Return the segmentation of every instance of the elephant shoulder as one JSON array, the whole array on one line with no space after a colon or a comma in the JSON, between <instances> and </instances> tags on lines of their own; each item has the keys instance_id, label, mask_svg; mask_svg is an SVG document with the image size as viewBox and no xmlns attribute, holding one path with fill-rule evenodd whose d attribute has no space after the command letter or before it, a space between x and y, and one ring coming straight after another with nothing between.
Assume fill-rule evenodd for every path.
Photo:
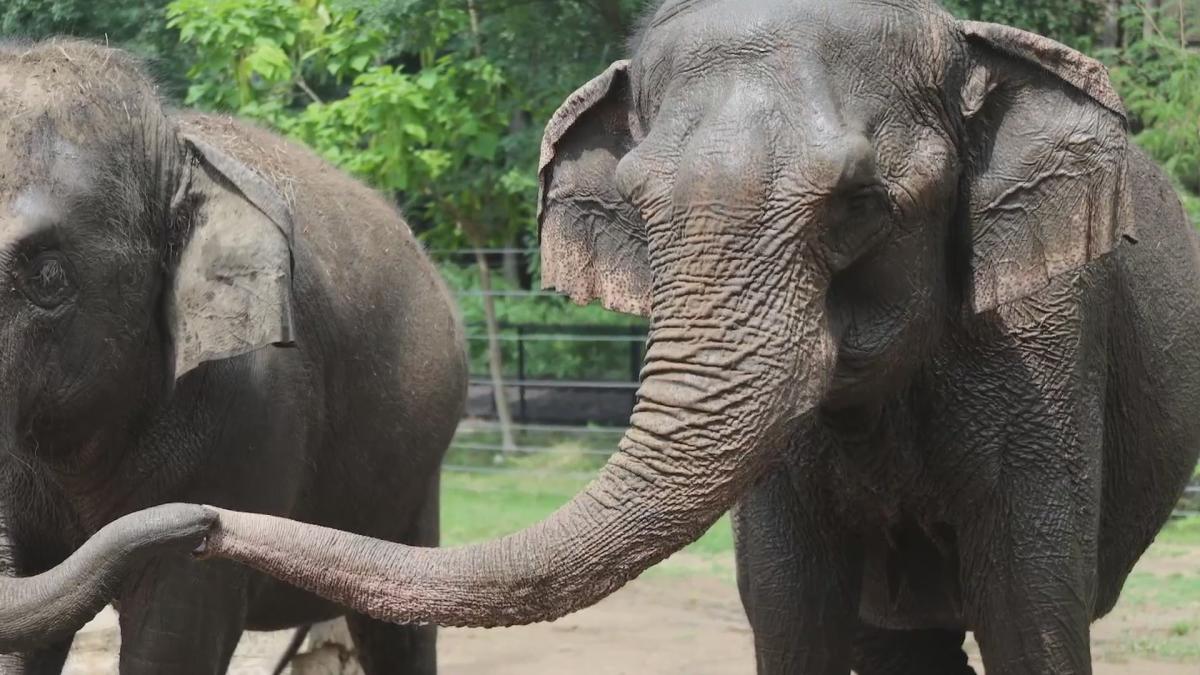
<instances>
[{"instance_id":1,"label":"elephant shoulder","mask_svg":"<svg viewBox=\"0 0 1200 675\"><path fill-rule=\"evenodd\" d=\"M1138 220L1135 226L1140 238L1150 243L1161 240L1180 230L1192 232L1191 224L1172 182L1163 169L1141 148L1131 143L1128 152L1128 171L1129 185L1134 207L1133 212Z\"/></svg>"}]
</instances>

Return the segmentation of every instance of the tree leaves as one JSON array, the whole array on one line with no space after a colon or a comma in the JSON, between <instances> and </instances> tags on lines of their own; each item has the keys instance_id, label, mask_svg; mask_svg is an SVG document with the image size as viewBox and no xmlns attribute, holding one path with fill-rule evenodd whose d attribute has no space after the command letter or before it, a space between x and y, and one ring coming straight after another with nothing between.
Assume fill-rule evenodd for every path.
<instances>
[{"instance_id":1,"label":"tree leaves","mask_svg":"<svg viewBox=\"0 0 1200 675\"><path fill-rule=\"evenodd\" d=\"M642 0L603 0L599 8L590 0L492 0L476 3L473 22L466 0L176 0L168 6L169 24L195 52L187 103L260 119L308 144L334 162L397 197L426 238L439 246L515 244L533 232L538 142L541 126L568 93L616 57L623 35L613 34L613 18L633 18Z\"/></svg>"}]
</instances>

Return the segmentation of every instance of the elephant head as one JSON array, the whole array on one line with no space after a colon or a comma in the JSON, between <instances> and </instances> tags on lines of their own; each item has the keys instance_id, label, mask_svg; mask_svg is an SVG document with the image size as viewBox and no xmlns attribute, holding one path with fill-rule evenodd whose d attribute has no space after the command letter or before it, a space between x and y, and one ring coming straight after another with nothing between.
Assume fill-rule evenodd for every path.
<instances>
[{"instance_id":1,"label":"elephant head","mask_svg":"<svg viewBox=\"0 0 1200 675\"><path fill-rule=\"evenodd\" d=\"M0 43L0 273L6 281L0 304L0 453L13 458L9 466L52 475L47 482L116 497L77 515L85 534L121 514L145 504L119 502L124 493L107 489L103 481L132 464L150 480L167 480L154 469L161 458L138 461L135 441L151 413L168 402L172 390L204 379L205 363L241 355L266 345L291 343L292 237L290 207L268 180L200 135L193 135L163 108L152 85L130 58L114 50L81 42L53 41L38 44ZM39 602L52 594L44 579L66 583L72 598L68 607L90 606L112 586L124 564L96 564L103 551L128 553L148 547L153 529L134 522L111 530L61 574L37 580L0 580L0 615L32 607L34 614L16 618L22 631L47 631L51 623L76 621L62 604ZM210 516L190 509L158 520L167 541L191 541ZM0 650L10 645L11 620L0 619ZM7 509L28 509L28 504L17 504L0 488L0 504Z\"/></svg>"},{"instance_id":2,"label":"elephant head","mask_svg":"<svg viewBox=\"0 0 1200 675\"><path fill-rule=\"evenodd\" d=\"M799 428L898 389L920 367L948 317L986 313L1023 298L1113 249L1128 232L1125 119L1101 65L1051 40L1003 26L957 21L926 0L820 2L816 0L664 0L633 39L632 53L571 95L548 125L542 150L540 218L544 281L575 299L650 316L651 329L637 405L618 451L589 486L545 521L503 539L456 549L417 549L274 518L222 511L204 554L238 560L375 617L397 622L491 627L552 619L593 603L699 536L767 469Z\"/></svg>"}]
</instances>

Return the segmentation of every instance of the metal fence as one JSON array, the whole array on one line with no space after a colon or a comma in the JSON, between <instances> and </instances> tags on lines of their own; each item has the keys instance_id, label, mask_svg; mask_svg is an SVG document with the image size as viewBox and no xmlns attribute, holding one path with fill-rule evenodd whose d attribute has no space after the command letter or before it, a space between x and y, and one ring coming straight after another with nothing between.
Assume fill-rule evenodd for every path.
<instances>
[{"instance_id":1,"label":"metal fence","mask_svg":"<svg viewBox=\"0 0 1200 675\"><path fill-rule=\"evenodd\" d=\"M1183 498L1173 515L1174 518L1195 517L1200 517L1200 479L1195 479L1185 490Z\"/></svg>"},{"instance_id":2,"label":"metal fence","mask_svg":"<svg viewBox=\"0 0 1200 675\"><path fill-rule=\"evenodd\" d=\"M646 338L645 327L589 325L519 324L501 323L497 339L506 346L511 357L503 366L505 375L500 384L512 406L514 420L522 424L556 423L578 425L595 424L620 425L626 423L635 401ZM585 344L598 346L607 351L607 362L619 364L619 375L612 373L605 377L585 367L568 373L550 374L530 369L529 358L530 346L562 349ZM469 383L473 393L471 404L472 416L494 417L494 383L489 373L480 368L471 374ZM482 348L489 340L483 326L468 328L468 341Z\"/></svg>"},{"instance_id":3,"label":"metal fence","mask_svg":"<svg viewBox=\"0 0 1200 675\"><path fill-rule=\"evenodd\" d=\"M541 324L500 322L497 338L513 356L500 383L514 413L513 431L517 439L516 447L506 447L497 440L500 431L495 412L493 382L486 368L475 368L471 374L468 414L456 434L445 469L450 472L516 476L532 478L552 476L584 480L614 451L634 406L646 339L644 326L602 326L587 324ZM602 344L625 351L626 365L622 378L594 378L585 369L568 377L550 377L529 370L528 353L531 345ZM568 301L557 293L515 289L491 290L459 289L460 302L478 301L488 296L497 304L518 299L557 299L565 305ZM490 259L503 255L518 256L525 265L538 251L512 248L447 251L434 251L434 257L443 260L473 258L479 253ZM1200 477L1187 487L1174 517L1200 517ZM467 338L476 349L489 341L485 325L470 324ZM574 462L520 461L529 458L565 458Z\"/></svg>"}]
</instances>

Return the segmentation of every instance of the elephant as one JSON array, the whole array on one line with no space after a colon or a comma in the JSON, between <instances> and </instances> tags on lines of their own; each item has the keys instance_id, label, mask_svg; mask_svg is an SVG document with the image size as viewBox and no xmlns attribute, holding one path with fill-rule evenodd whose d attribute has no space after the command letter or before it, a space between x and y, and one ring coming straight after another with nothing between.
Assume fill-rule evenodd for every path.
<instances>
[{"instance_id":1,"label":"elephant","mask_svg":"<svg viewBox=\"0 0 1200 675\"><path fill-rule=\"evenodd\" d=\"M59 37L42 43L0 43L0 263L7 288L0 302L4 399L0 444L0 605L20 630L0 630L0 673L60 673L73 633L111 599L120 613L120 673L223 673L244 629L273 630L346 616L366 673L435 673L436 628L383 623L231 562L199 567L190 552L207 530L205 513L186 508L147 520L131 513L170 502L211 503L329 526L416 546L437 546L440 464L465 406L467 365L464 332L453 296L407 223L389 201L302 147L246 121L170 108L134 57L114 48Z\"/></svg>"},{"instance_id":2,"label":"elephant","mask_svg":"<svg viewBox=\"0 0 1200 675\"><path fill-rule=\"evenodd\" d=\"M192 544L201 560L237 561L383 621L489 627L552 620L600 600L690 542L732 509L739 585L762 673L963 674L972 672L961 645L971 630L989 674L1090 674L1090 622L1111 610L1132 567L1165 523L1197 460L1200 424L1200 247L1169 179L1129 138L1127 117L1103 65L1061 44L1009 26L955 19L931 0L659 0L630 42L630 58L616 63L568 97L546 127L538 176L542 282L574 299L650 317L650 333L635 410L617 451L590 484L546 520L506 537L465 547L427 550L289 519L193 504L164 506L131 516L126 531L164 521L162 545Z\"/></svg>"}]
</instances>

